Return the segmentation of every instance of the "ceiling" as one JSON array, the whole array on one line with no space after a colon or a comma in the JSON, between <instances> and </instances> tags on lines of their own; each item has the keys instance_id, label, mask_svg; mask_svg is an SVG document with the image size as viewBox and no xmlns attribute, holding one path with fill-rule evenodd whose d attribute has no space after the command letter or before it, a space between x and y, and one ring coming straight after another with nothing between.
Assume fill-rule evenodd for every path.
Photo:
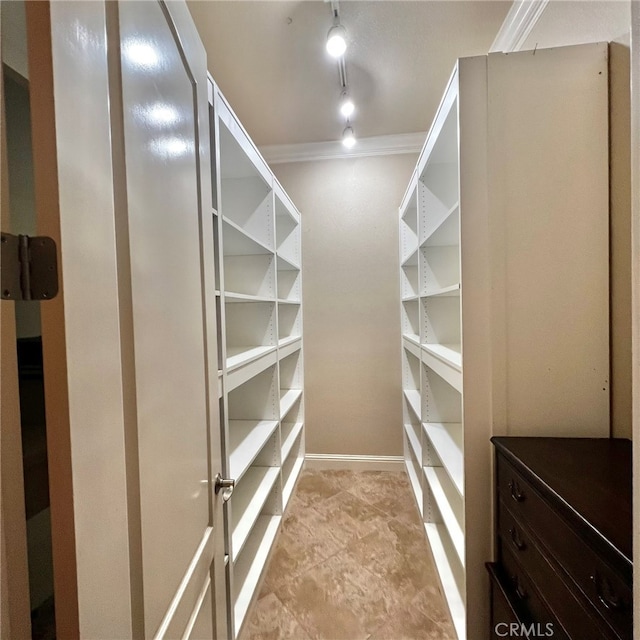
<instances>
[{"instance_id":1,"label":"ceiling","mask_svg":"<svg viewBox=\"0 0 640 640\"><path fill-rule=\"evenodd\" d=\"M338 112L340 86L336 61L328 56L324 47L327 32L332 23L331 4L317 0L289 1L215 1L191 0L188 5L207 50L209 70L256 144L262 145L321 142L339 139L345 123ZM357 137L364 137L427 131L457 57L487 53L511 6L510 0L489 1L485 0L460 1L344 0L339 4L341 20L348 33L349 46L346 56L348 85L357 108L352 120Z\"/></svg>"}]
</instances>

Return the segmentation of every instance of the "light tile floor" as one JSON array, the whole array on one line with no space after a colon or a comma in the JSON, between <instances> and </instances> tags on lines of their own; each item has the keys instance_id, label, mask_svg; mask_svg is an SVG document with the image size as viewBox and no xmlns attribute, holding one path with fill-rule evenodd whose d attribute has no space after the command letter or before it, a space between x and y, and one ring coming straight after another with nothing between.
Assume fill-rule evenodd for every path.
<instances>
[{"instance_id":1,"label":"light tile floor","mask_svg":"<svg viewBox=\"0 0 640 640\"><path fill-rule=\"evenodd\" d=\"M304 470L285 517L277 545L272 555L259 597L243 629L241 640L453 640L455 635L440 588L421 520L405 473Z\"/></svg>"}]
</instances>

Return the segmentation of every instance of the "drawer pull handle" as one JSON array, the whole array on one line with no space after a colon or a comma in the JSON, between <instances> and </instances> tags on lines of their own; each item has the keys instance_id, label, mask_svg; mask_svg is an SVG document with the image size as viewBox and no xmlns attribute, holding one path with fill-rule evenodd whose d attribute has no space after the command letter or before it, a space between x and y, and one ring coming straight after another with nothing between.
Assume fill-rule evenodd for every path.
<instances>
[{"instance_id":1,"label":"drawer pull handle","mask_svg":"<svg viewBox=\"0 0 640 640\"><path fill-rule=\"evenodd\" d=\"M521 490L517 482L513 479L509 481L509 487L511 494L512 499L517 502L521 502L525 500L526 496Z\"/></svg>"},{"instance_id":2,"label":"drawer pull handle","mask_svg":"<svg viewBox=\"0 0 640 640\"><path fill-rule=\"evenodd\" d=\"M511 527L509 530L511 540L513 544L517 550L522 551L526 548L526 543L522 539L515 527Z\"/></svg>"},{"instance_id":3,"label":"drawer pull handle","mask_svg":"<svg viewBox=\"0 0 640 640\"><path fill-rule=\"evenodd\" d=\"M528 594L525 589L521 586L518 575L512 576L512 580L515 590L515 594L520 600L524 600L528 598Z\"/></svg>"},{"instance_id":4,"label":"drawer pull handle","mask_svg":"<svg viewBox=\"0 0 640 640\"><path fill-rule=\"evenodd\" d=\"M618 611L623 609L624 604L621 598L615 594L612 586L607 578L599 575L598 571L594 571L594 574L589 578L594 582L597 596L604 608L610 611Z\"/></svg>"}]
</instances>

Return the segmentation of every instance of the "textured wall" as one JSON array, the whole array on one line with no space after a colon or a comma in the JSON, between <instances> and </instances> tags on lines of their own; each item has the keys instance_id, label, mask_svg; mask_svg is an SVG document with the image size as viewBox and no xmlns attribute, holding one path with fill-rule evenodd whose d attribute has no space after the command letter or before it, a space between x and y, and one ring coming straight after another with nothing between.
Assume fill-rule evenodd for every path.
<instances>
[{"instance_id":1,"label":"textured wall","mask_svg":"<svg viewBox=\"0 0 640 640\"><path fill-rule=\"evenodd\" d=\"M389 156L273 165L273 170L301 212L302 222L306 416L307 452L317 454L402 455L398 243L398 207L416 161L416 155Z\"/></svg>"},{"instance_id":2,"label":"textured wall","mask_svg":"<svg viewBox=\"0 0 640 640\"><path fill-rule=\"evenodd\" d=\"M539 48L598 41L610 41L610 104L611 228L611 316L612 332L611 351L612 373L611 384L612 436L631 438L631 223L630 158L630 91L629 80L630 66L629 57L630 1L616 1L573 2L552 0L524 44L523 49Z\"/></svg>"}]
</instances>

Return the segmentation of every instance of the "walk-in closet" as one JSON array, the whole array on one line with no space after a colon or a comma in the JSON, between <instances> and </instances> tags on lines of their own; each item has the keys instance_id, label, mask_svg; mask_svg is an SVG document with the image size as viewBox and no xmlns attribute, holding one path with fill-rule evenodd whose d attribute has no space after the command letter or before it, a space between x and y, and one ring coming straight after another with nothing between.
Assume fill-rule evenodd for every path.
<instances>
[{"instance_id":1,"label":"walk-in closet","mask_svg":"<svg viewBox=\"0 0 640 640\"><path fill-rule=\"evenodd\" d=\"M640 9L634 0L375 0L93 0L5 0L0 4L1 102L1 534L0 637L39 640L136 638L210 640L464 640L547 637L575 640L631 640L640 634L640 598L633 594L639 544L638 359L640 112Z\"/></svg>"}]
</instances>

